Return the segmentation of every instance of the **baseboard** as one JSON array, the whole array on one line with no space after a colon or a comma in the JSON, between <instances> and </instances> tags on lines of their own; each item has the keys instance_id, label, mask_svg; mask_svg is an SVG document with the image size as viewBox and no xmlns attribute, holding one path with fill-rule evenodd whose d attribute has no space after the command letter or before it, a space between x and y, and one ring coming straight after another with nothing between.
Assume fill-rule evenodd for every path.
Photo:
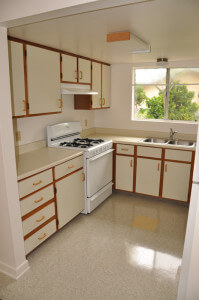
<instances>
[{"instance_id":1,"label":"baseboard","mask_svg":"<svg viewBox=\"0 0 199 300\"><path fill-rule=\"evenodd\" d=\"M0 262L0 272L5 274L12 278L17 280L18 279L30 268L27 260L26 260L16 269L10 266L9 265L2 262Z\"/></svg>"}]
</instances>

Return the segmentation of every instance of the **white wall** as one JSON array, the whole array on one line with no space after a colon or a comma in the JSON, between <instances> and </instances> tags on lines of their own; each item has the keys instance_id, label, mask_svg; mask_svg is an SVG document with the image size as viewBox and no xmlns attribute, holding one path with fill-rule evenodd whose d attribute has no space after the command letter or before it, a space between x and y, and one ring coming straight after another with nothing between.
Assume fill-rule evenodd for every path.
<instances>
[{"instance_id":1,"label":"white wall","mask_svg":"<svg viewBox=\"0 0 199 300\"><path fill-rule=\"evenodd\" d=\"M20 206L18 196L18 190L15 158L14 141L13 136L10 91L9 66L8 61L7 36L7 29L0 27L0 43L1 47L0 64L0 102L1 106L0 113L0 270L14 278L18 278L28 267L28 263L25 257L23 235L20 210Z\"/></svg>"},{"instance_id":2,"label":"white wall","mask_svg":"<svg viewBox=\"0 0 199 300\"><path fill-rule=\"evenodd\" d=\"M61 114L47 115L35 117L24 118L18 119L14 121L15 127L14 125L14 130L17 130L21 132L21 141L17 144L21 145L29 143L40 140L46 139L46 129L47 125L50 125L63 122L72 121L80 121L81 123L82 129L86 129L94 127L94 112L85 110L74 110L74 95L62 95L63 103L63 111ZM85 120L87 120L87 126L85 126Z\"/></svg>"},{"instance_id":3,"label":"white wall","mask_svg":"<svg viewBox=\"0 0 199 300\"><path fill-rule=\"evenodd\" d=\"M98 111L95 112L95 127L119 128L124 129L139 130L143 131L147 130L150 131L165 132L169 132L170 127L171 127L181 133L192 134L197 134L197 124L187 124L174 122L156 121L141 121L131 120L132 104L132 64L113 64L111 67L111 108L106 110Z\"/></svg>"}]
</instances>

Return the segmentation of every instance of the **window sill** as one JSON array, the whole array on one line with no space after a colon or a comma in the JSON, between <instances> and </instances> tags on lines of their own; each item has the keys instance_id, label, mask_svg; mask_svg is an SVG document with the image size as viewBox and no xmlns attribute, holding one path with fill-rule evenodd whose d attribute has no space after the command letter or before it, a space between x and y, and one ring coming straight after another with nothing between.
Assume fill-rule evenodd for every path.
<instances>
[{"instance_id":1,"label":"window sill","mask_svg":"<svg viewBox=\"0 0 199 300\"><path fill-rule=\"evenodd\" d=\"M195 121L187 121L173 120L169 120L153 119L131 119L131 121L136 122L150 122L166 124L175 124L194 125L198 126L198 121L194 122Z\"/></svg>"}]
</instances>

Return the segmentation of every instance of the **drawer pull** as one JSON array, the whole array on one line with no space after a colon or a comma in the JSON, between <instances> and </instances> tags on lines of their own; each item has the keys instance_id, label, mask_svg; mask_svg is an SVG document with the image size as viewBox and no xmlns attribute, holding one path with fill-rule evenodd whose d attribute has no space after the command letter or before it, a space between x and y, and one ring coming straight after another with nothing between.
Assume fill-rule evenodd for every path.
<instances>
[{"instance_id":1,"label":"drawer pull","mask_svg":"<svg viewBox=\"0 0 199 300\"><path fill-rule=\"evenodd\" d=\"M83 171L82 176L82 180L84 183L85 179L85 173Z\"/></svg>"},{"instance_id":2,"label":"drawer pull","mask_svg":"<svg viewBox=\"0 0 199 300\"><path fill-rule=\"evenodd\" d=\"M133 162L131 158L130 163L130 167L134 166L133 165Z\"/></svg>"},{"instance_id":3,"label":"drawer pull","mask_svg":"<svg viewBox=\"0 0 199 300\"><path fill-rule=\"evenodd\" d=\"M73 77L76 79L78 79L78 73L76 69L74 72L75 76Z\"/></svg>"},{"instance_id":4,"label":"drawer pull","mask_svg":"<svg viewBox=\"0 0 199 300\"><path fill-rule=\"evenodd\" d=\"M39 181L35 183L33 183L34 186L38 185L42 183L42 180Z\"/></svg>"},{"instance_id":5,"label":"drawer pull","mask_svg":"<svg viewBox=\"0 0 199 300\"><path fill-rule=\"evenodd\" d=\"M84 72L80 71L80 79L83 79L83 73Z\"/></svg>"},{"instance_id":6,"label":"drawer pull","mask_svg":"<svg viewBox=\"0 0 199 300\"><path fill-rule=\"evenodd\" d=\"M41 219L37 220L36 221L36 222L40 222L45 219L45 216L42 216Z\"/></svg>"},{"instance_id":7,"label":"drawer pull","mask_svg":"<svg viewBox=\"0 0 199 300\"><path fill-rule=\"evenodd\" d=\"M26 111L26 100L22 100L23 104L24 102L24 107L23 111Z\"/></svg>"},{"instance_id":8,"label":"drawer pull","mask_svg":"<svg viewBox=\"0 0 199 300\"><path fill-rule=\"evenodd\" d=\"M42 196L40 199L33 201L36 203L38 203L44 199Z\"/></svg>"},{"instance_id":9,"label":"drawer pull","mask_svg":"<svg viewBox=\"0 0 199 300\"><path fill-rule=\"evenodd\" d=\"M158 163L158 167L157 169L159 172L160 167L160 163Z\"/></svg>"},{"instance_id":10,"label":"drawer pull","mask_svg":"<svg viewBox=\"0 0 199 300\"><path fill-rule=\"evenodd\" d=\"M68 169L70 169L76 166L74 165L70 165L72 166L68 166Z\"/></svg>"},{"instance_id":11,"label":"drawer pull","mask_svg":"<svg viewBox=\"0 0 199 300\"><path fill-rule=\"evenodd\" d=\"M63 108L63 103L62 99L59 99L59 103L60 102L59 108Z\"/></svg>"},{"instance_id":12,"label":"drawer pull","mask_svg":"<svg viewBox=\"0 0 199 300\"><path fill-rule=\"evenodd\" d=\"M121 148L122 151L128 151L130 149L125 148Z\"/></svg>"},{"instance_id":13,"label":"drawer pull","mask_svg":"<svg viewBox=\"0 0 199 300\"><path fill-rule=\"evenodd\" d=\"M38 240L41 240L47 236L47 234L45 232L44 235L42 237L38 237Z\"/></svg>"},{"instance_id":14,"label":"drawer pull","mask_svg":"<svg viewBox=\"0 0 199 300\"><path fill-rule=\"evenodd\" d=\"M165 172L167 172L167 164L165 164Z\"/></svg>"},{"instance_id":15,"label":"drawer pull","mask_svg":"<svg viewBox=\"0 0 199 300\"><path fill-rule=\"evenodd\" d=\"M105 98L103 98L103 104L101 105L105 105Z\"/></svg>"}]
</instances>

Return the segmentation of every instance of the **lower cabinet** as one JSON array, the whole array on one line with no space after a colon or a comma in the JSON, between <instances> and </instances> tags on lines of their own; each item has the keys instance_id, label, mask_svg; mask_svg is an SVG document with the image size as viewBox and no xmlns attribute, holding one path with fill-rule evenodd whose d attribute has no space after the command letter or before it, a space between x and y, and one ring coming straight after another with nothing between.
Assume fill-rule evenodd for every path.
<instances>
[{"instance_id":1,"label":"lower cabinet","mask_svg":"<svg viewBox=\"0 0 199 300\"><path fill-rule=\"evenodd\" d=\"M191 179L193 169L194 151L171 149L163 149L158 147L126 145L119 143L115 145L116 152L115 159L115 189L138 193L141 194L153 196L186 202L189 202L189 189L192 178ZM134 155L133 157L128 154ZM128 150L127 156L126 154Z\"/></svg>"},{"instance_id":2,"label":"lower cabinet","mask_svg":"<svg viewBox=\"0 0 199 300\"><path fill-rule=\"evenodd\" d=\"M191 165L189 164L183 163L169 162L165 161L164 169L163 190L162 196L163 198L167 198L174 199L182 201L187 202L188 198L188 192L189 188L190 176Z\"/></svg>"},{"instance_id":3,"label":"lower cabinet","mask_svg":"<svg viewBox=\"0 0 199 300\"><path fill-rule=\"evenodd\" d=\"M58 224L59 229L69 222L69 221L77 215L82 211L84 210L84 176L83 169L80 170L56 182L56 186L57 194L56 193L57 201Z\"/></svg>"},{"instance_id":4,"label":"lower cabinet","mask_svg":"<svg viewBox=\"0 0 199 300\"><path fill-rule=\"evenodd\" d=\"M128 191L133 191L133 176L134 162L134 158L132 157L116 155L116 178L115 185L116 189Z\"/></svg>"},{"instance_id":5,"label":"lower cabinet","mask_svg":"<svg viewBox=\"0 0 199 300\"><path fill-rule=\"evenodd\" d=\"M137 158L137 163L136 184L135 192L149 195L158 196L159 196L160 177L161 167L161 161L157 160L141 158Z\"/></svg>"},{"instance_id":6,"label":"lower cabinet","mask_svg":"<svg viewBox=\"0 0 199 300\"><path fill-rule=\"evenodd\" d=\"M33 251L38 246L51 236L60 228L71 220L83 210L85 205L84 200L84 184L85 176L83 170L83 156L81 155L44 171L18 181L21 213L25 250L26 255Z\"/></svg>"}]
</instances>

